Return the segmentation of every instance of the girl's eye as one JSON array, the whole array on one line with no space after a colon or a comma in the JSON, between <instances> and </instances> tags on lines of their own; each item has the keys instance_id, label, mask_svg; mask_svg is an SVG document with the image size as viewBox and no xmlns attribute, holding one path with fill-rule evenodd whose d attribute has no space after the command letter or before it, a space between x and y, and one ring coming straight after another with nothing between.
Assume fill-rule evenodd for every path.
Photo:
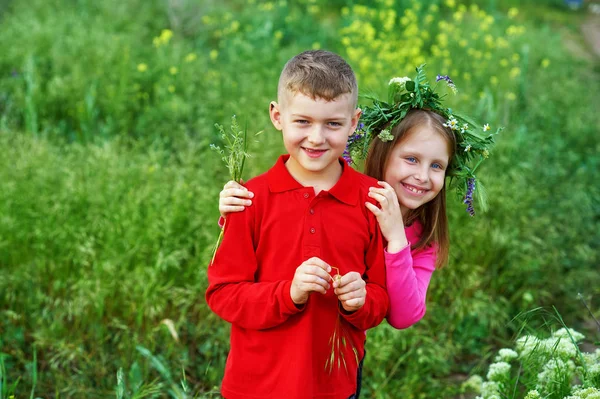
<instances>
[{"instance_id":1,"label":"girl's eye","mask_svg":"<svg viewBox=\"0 0 600 399\"><path fill-rule=\"evenodd\" d=\"M406 160L412 163L415 163L416 162L416 158L414 157L407 157Z\"/></svg>"},{"instance_id":2,"label":"girl's eye","mask_svg":"<svg viewBox=\"0 0 600 399\"><path fill-rule=\"evenodd\" d=\"M432 167L435 169L441 169L439 170L443 169L442 165L438 163L434 163L433 165L432 163Z\"/></svg>"}]
</instances>

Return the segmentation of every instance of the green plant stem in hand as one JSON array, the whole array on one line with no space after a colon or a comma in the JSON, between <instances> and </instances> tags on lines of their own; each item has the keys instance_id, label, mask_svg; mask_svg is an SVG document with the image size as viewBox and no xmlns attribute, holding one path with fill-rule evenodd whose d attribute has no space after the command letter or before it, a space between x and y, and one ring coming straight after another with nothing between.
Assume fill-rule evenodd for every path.
<instances>
[{"instance_id":1,"label":"green plant stem in hand","mask_svg":"<svg viewBox=\"0 0 600 399\"><path fill-rule=\"evenodd\" d=\"M240 183L241 182L245 161L250 155L247 151L247 126L242 130L238 124L236 116L232 115L230 131L226 132L222 125L217 124L215 125L220 132L220 136L224 145L224 149L214 144L209 145L212 149L218 152L228 169L230 179ZM221 230L214 248L211 264L213 263L218 248L223 237L226 220ZM260 134L260 131L254 135Z\"/></svg>"},{"instance_id":2,"label":"green plant stem in hand","mask_svg":"<svg viewBox=\"0 0 600 399\"><path fill-rule=\"evenodd\" d=\"M343 365L347 373L348 371L346 359L344 353L344 349L349 346L352 349L357 366L359 362L358 357L358 352L356 348L349 337L347 329L344 325L338 310L336 318L336 322L333 333L329 340L331 348L330 354L325 363L325 369L330 373L331 373L336 362L339 369ZM334 269L337 273L330 279L337 281L339 283L341 279L339 268L332 266L332 270Z\"/></svg>"}]
</instances>

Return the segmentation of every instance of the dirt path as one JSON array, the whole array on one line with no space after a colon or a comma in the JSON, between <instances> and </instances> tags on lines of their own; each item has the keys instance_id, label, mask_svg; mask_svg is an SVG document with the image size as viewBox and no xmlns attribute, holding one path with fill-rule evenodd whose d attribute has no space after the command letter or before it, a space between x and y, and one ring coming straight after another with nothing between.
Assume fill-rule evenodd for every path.
<instances>
[{"instance_id":1,"label":"dirt path","mask_svg":"<svg viewBox=\"0 0 600 399\"><path fill-rule=\"evenodd\" d=\"M600 57L600 14L590 11L589 15L581 27L582 34L586 42L596 57Z\"/></svg>"}]
</instances>

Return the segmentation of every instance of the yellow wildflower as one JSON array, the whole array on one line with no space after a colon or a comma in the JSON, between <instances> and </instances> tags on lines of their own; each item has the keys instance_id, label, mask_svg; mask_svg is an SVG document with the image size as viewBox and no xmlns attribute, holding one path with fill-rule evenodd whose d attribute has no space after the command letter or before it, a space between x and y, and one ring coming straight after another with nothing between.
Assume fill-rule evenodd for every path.
<instances>
[{"instance_id":1,"label":"yellow wildflower","mask_svg":"<svg viewBox=\"0 0 600 399\"><path fill-rule=\"evenodd\" d=\"M508 60L504 58L503 57L500 61L500 65L503 67L507 67L508 65Z\"/></svg>"},{"instance_id":2,"label":"yellow wildflower","mask_svg":"<svg viewBox=\"0 0 600 399\"><path fill-rule=\"evenodd\" d=\"M504 38L498 38L497 41L497 46L500 48L508 48L509 46L509 42Z\"/></svg>"},{"instance_id":3,"label":"yellow wildflower","mask_svg":"<svg viewBox=\"0 0 600 399\"><path fill-rule=\"evenodd\" d=\"M314 42L312 45L312 49L317 50L321 48L321 44L318 42Z\"/></svg>"},{"instance_id":4,"label":"yellow wildflower","mask_svg":"<svg viewBox=\"0 0 600 399\"><path fill-rule=\"evenodd\" d=\"M137 70L140 72L145 72L148 68L147 64L143 63L141 63L137 65Z\"/></svg>"},{"instance_id":5,"label":"yellow wildflower","mask_svg":"<svg viewBox=\"0 0 600 399\"><path fill-rule=\"evenodd\" d=\"M173 32L169 29L163 29L160 35L155 42L153 39L153 41L156 47L161 46L159 45L164 45L168 44L173 35Z\"/></svg>"},{"instance_id":6,"label":"yellow wildflower","mask_svg":"<svg viewBox=\"0 0 600 399\"><path fill-rule=\"evenodd\" d=\"M508 12L508 17L512 19L513 18L517 16L519 12L517 8L513 7L514 8L510 8Z\"/></svg>"},{"instance_id":7,"label":"yellow wildflower","mask_svg":"<svg viewBox=\"0 0 600 399\"><path fill-rule=\"evenodd\" d=\"M174 66L170 67L169 71L171 75L176 75L178 72L178 68Z\"/></svg>"},{"instance_id":8,"label":"yellow wildflower","mask_svg":"<svg viewBox=\"0 0 600 399\"><path fill-rule=\"evenodd\" d=\"M191 62L197 59L197 55L194 53L188 53L190 54L186 55L185 60L187 62Z\"/></svg>"},{"instance_id":9,"label":"yellow wildflower","mask_svg":"<svg viewBox=\"0 0 600 399\"><path fill-rule=\"evenodd\" d=\"M219 54L220 53L216 50L214 49L210 51L209 56L212 61L216 60Z\"/></svg>"},{"instance_id":10,"label":"yellow wildflower","mask_svg":"<svg viewBox=\"0 0 600 399\"><path fill-rule=\"evenodd\" d=\"M175 86L171 85L168 86L168 90L170 93L174 93L175 91Z\"/></svg>"},{"instance_id":11,"label":"yellow wildflower","mask_svg":"<svg viewBox=\"0 0 600 399\"><path fill-rule=\"evenodd\" d=\"M274 32L274 37L278 40L282 39L284 35L282 31L280 30L278 30Z\"/></svg>"},{"instance_id":12,"label":"yellow wildflower","mask_svg":"<svg viewBox=\"0 0 600 399\"><path fill-rule=\"evenodd\" d=\"M550 64L550 61L547 59L543 59L541 63L541 65L543 68L547 68Z\"/></svg>"},{"instance_id":13,"label":"yellow wildflower","mask_svg":"<svg viewBox=\"0 0 600 399\"><path fill-rule=\"evenodd\" d=\"M498 83L498 78L495 76L491 76L490 81L490 83L494 86L496 86Z\"/></svg>"},{"instance_id":14,"label":"yellow wildflower","mask_svg":"<svg viewBox=\"0 0 600 399\"><path fill-rule=\"evenodd\" d=\"M510 77L513 79L519 76L520 76L521 72L520 68L516 67L515 67L511 69L510 73Z\"/></svg>"},{"instance_id":15,"label":"yellow wildflower","mask_svg":"<svg viewBox=\"0 0 600 399\"><path fill-rule=\"evenodd\" d=\"M457 5L456 4L455 0L446 0L445 2L446 6L450 8L453 8Z\"/></svg>"},{"instance_id":16,"label":"yellow wildflower","mask_svg":"<svg viewBox=\"0 0 600 399\"><path fill-rule=\"evenodd\" d=\"M516 95L512 92L510 92L506 94L506 98L510 101L512 101L516 100Z\"/></svg>"}]
</instances>

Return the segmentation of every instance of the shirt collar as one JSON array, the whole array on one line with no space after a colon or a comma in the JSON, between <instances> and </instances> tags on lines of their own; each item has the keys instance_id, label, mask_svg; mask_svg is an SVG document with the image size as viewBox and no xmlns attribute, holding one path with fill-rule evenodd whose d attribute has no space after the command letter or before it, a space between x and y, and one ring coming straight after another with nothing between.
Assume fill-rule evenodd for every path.
<instances>
[{"instance_id":1,"label":"shirt collar","mask_svg":"<svg viewBox=\"0 0 600 399\"><path fill-rule=\"evenodd\" d=\"M349 205L356 205L359 198L359 185L357 181L357 172L350 167L342 158L339 158L342 168L342 175L338 181L328 192L338 200ZM268 178L269 190L272 192L281 192L305 188L293 178L285 166L285 162L289 159L290 154L280 155L275 165L268 171Z\"/></svg>"}]
</instances>

